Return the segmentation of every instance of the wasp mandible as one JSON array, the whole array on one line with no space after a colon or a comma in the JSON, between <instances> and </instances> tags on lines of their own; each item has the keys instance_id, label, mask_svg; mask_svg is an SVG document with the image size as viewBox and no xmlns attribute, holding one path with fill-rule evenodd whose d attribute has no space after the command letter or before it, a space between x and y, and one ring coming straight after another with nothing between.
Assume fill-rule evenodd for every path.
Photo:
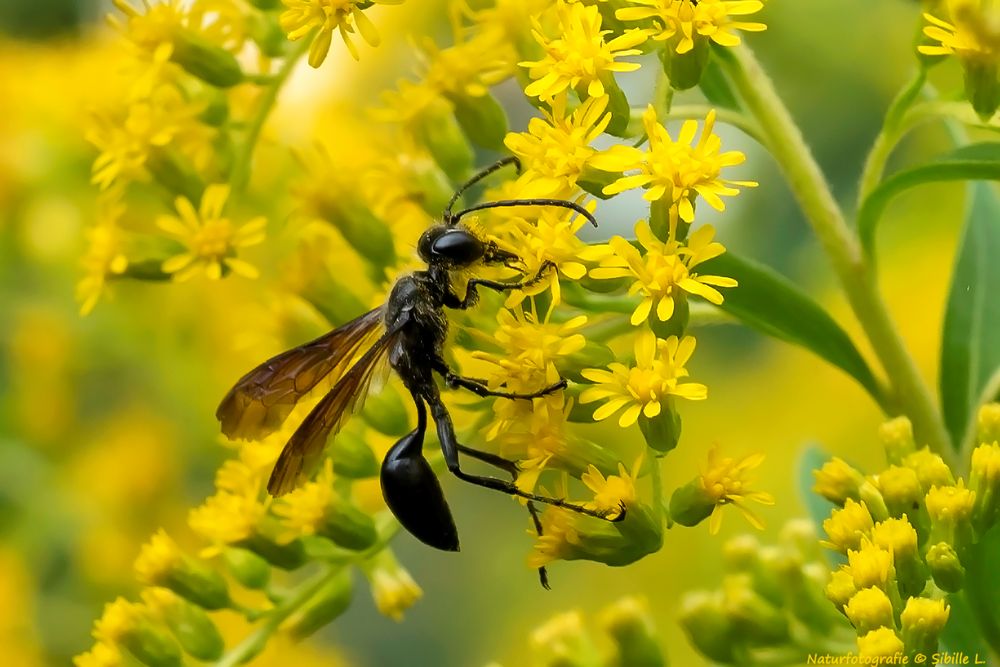
<instances>
[{"instance_id":1,"label":"wasp mandible","mask_svg":"<svg viewBox=\"0 0 1000 667\"><path fill-rule=\"evenodd\" d=\"M530 206L562 207L576 212L597 227L595 216L575 202L556 199L519 199L484 202L453 213L454 206L466 189L508 164L521 168L516 157L508 157L477 173L454 193L443 214L442 221L426 230L418 240L417 253L427 268L401 277L394 284L386 303L318 338L269 359L243 376L223 399L216 413L224 434L233 439L258 439L278 429L297 401L327 377L334 379L332 389L318 402L284 446L268 482L268 492L277 497L303 483L319 461L329 438L337 433L352 412L360 408L376 370L387 361L411 395L417 411L417 427L390 448L381 466L380 479L385 502L404 528L424 543L441 550L458 551L459 541L455 525L438 480L422 452L429 412L435 423L447 468L462 481L600 518L622 519L623 508L613 516L556 498L522 491L512 481L465 472L460 464L461 453L506 471L516 479L517 463L459 444L448 410L442 400L434 375L439 374L449 388L463 388L483 397L530 400L566 388L565 379L527 394L490 389L483 381L458 374L447 365L443 352L448 329L447 309L469 309L477 303L480 287L502 293L529 287L544 278L545 272L556 268L551 262L544 263L534 275L507 282L476 278L469 279L464 297L454 293L451 273L481 265L501 265L517 270L518 255L500 248L495 241L478 239L460 220L472 212L499 207ZM541 527L533 507L529 504L538 531Z\"/></svg>"}]
</instances>

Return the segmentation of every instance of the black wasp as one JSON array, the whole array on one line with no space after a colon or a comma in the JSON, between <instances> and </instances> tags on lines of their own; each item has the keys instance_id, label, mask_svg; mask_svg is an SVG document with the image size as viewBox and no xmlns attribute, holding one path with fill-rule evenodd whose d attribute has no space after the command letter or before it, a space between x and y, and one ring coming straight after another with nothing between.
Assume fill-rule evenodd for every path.
<instances>
[{"instance_id":1,"label":"black wasp","mask_svg":"<svg viewBox=\"0 0 1000 667\"><path fill-rule=\"evenodd\" d=\"M509 163L521 168L516 158L508 157L476 174L454 194L444 212L442 222L427 229L418 240L417 252L428 267L397 279L385 304L324 335L269 359L242 377L223 399L216 413L224 434L231 438L257 439L277 430L297 402L326 377L334 379L333 387L311 411L282 450L268 482L268 492L277 497L303 483L321 457L328 438L340 429L350 414L361 405L376 371L387 359L413 398L418 415L417 427L390 448L381 466L380 480L385 501L403 527L428 546L457 552L459 544L456 528L439 483L422 452L429 406L448 469L463 481L528 499L530 512L540 534L541 526L532 500L603 518L609 515L558 499L522 491L511 481L466 472L460 465L460 452L509 473L516 480L517 463L460 444L433 375L437 372L449 388L463 388L483 397L493 396L509 399L531 399L564 389L565 379L530 394L491 390L483 381L459 375L451 370L442 355L449 324L444 309L467 309L477 304L479 287L503 293L536 284L553 265L545 263L535 275L511 283L477 278L469 279L464 297L459 297L452 288L452 272L483 265L503 265L516 270L519 256L500 248L495 241L480 239L459 222L469 213L490 208L521 206L550 206L571 209L597 225L593 215L575 202L555 199L523 199L486 202L452 213L461 194L480 180Z\"/></svg>"}]
</instances>

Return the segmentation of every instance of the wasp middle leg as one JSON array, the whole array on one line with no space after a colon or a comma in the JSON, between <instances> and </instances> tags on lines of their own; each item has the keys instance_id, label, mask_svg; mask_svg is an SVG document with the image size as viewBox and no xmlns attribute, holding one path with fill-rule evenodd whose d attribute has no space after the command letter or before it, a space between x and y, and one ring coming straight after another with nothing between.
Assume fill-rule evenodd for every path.
<instances>
[{"instance_id":1,"label":"wasp middle leg","mask_svg":"<svg viewBox=\"0 0 1000 667\"><path fill-rule=\"evenodd\" d=\"M535 392L514 392L490 389L482 379L460 376L444 366L437 369L444 379L449 388L464 388L482 397L494 397L525 400L540 398L567 387L567 382L564 378Z\"/></svg>"}]
</instances>

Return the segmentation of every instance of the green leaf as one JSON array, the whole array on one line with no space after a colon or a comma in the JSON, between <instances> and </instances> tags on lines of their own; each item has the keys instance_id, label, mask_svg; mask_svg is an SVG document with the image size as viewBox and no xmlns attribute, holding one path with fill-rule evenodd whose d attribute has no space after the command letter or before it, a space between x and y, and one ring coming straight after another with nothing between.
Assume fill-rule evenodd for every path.
<instances>
[{"instance_id":1,"label":"green leaf","mask_svg":"<svg viewBox=\"0 0 1000 667\"><path fill-rule=\"evenodd\" d=\"M731 277L738 281L739 286L725 291L725 302L719 307L744 323L766 334L804 347L854 377L880 405L884 405L884 397L870 369L848 336L824 309L785 277L765 266L728 253L699 265L700 272Z\"/></svg>"},{"instance_id":2,"label":"green leaf","mask_svg":"<svg viewBox=\"0 0 1000 667\"><path fill-rule=\"evenodd\" d=\"M966 569L966 580L967 584L962 593L968 605L969 614L975 619L975 625L979 630L979 636L990 644L994 651L1000 650L1000 606L996 605L1000 597L1000 570L996 567L1000 559L1000 527L994 526L974 545L967 550L962 559ZM973 637L967 631L948 638L955 641L960 638L966 642L965 648L971 648L978 651L982 650ZM979 653L984 659L986 653ZM951 596L951 602L957 596Z\"/></svg>"},{"instance_id":3,"label":"green leaf","mask_svg":"<svg viewBox=\"0 0 1000 667\"><path fill-rule=\"evenodd\" d=\"M964 146L941 156L931 162L898 172L883 181L865 200L858 211L857 220L858 233L866 254L875 256L875 236L878 222L891 200L904 191L926 183L957 180L1000 180L1000 143L984 142Z\"/></svg>"},{"instance_id":4,"label":"green leaf","mask_svg":"<svg viewBox=\"0 0 1000 667\"><path fill-rule=\"evenodd\" d=\"M967 215L945 314L941 354L940 390L944 420L956 446L963 440L968 423L992 374L1000 367L1000 300L996 297L1000 284L1000 200L992 186L984 182L971 185L971 205Z\"/></svg>"},{"instance_id":5,"label":"green leaf","mask_svg":"<svg viewBox=\"0 0 1000 667\"><path fill-rule=\"evenodd\" d=\"M709 62L704 71L699 82L699 87L706 98L713 106L736 110L742 110L739 101L716 58L714 56Z\"/></svg>"}]
</instances>

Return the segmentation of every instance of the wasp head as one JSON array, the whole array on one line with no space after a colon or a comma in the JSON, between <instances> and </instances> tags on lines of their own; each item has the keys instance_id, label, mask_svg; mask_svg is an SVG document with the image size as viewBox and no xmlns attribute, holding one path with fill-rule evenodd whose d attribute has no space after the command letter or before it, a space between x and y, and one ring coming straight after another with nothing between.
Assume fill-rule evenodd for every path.
<instances>
[{"instance_id":1,"label":"wasp head","mask_svg":"<svg viewBox=\"0 0 1000 667\"><path fill-rule=\"evenodd\" d=\"M487 264L501 264L509 266L513 263L520 261L517 255L499 247L496 242L489 240L484 241L467 228L461 225L450 226L441 224L431 227L422 234L417 245L418 255L429 265L436 265L448 268L465 268L482 261Z\"/></svg>"}]
</instances>

